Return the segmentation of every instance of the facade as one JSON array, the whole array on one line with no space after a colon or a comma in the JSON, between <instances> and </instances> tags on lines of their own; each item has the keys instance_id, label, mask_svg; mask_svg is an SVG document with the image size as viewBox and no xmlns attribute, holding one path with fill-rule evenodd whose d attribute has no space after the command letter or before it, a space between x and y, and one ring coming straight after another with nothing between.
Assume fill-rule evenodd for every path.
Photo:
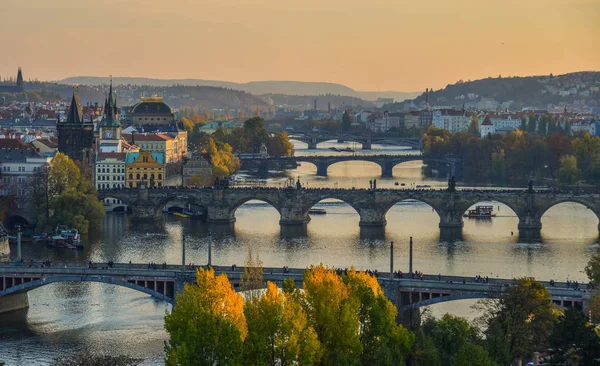
<instances>
[{"instance_id":1,"label":"facade","mask_svg":"<svg viewBox=\"0 0 600 366\"><path fill-rule=\"evenodd\" d=\"M437 128L443 129L444 127L444 119L442 113L442 111L438 110L434 110L432 113L432 125Z\"/></svg>"},{"instance_id":2,"label":"facade","mask_svg":"<svg viewBox=\"0 0 600 366\"><path fill-rule=\"evenodd\" d=\"M489 115L486 115L483 121L479 127L481 137L485 137L489 135L493 135L497 132L496 131L494 124L492 123L490 118Z\"/></svg>"},{"instance_id":3,"label":"facade","mask_svg":"<svg viewBox=\"0 0 600 366\"><path fill-rule=\"evenodd\" d=\"M466 114L464 110L447 110L443 112L444 128L451 132L462 132L467 131L471 121L471 115Z\"/></svg>"},{"instance_id":4,"label":"facade","mask_svg":"<svg viewBox=\"0 0 600 366\"><path fill-rule=\"evenodd\" d=\"M417 128L421 127L420 126L420 112L409 112L405 114L404 119L404 125L406 129Z\"/></svg>"},{"instance_id":5,"label":"facade","mask_svg":"<svg viewBox=\"0 0 600 366\"><path fill-rule=\"evenodd\" d=\"M58 150L58 142L56 138L38 138L31 142L31 143L37 150L39 152L43 154L49 154L54 155Z\"/></svg>"},{"instance_id":6,"label":"facade","mask_svg":"<svg viewBox=\"0 0 600 366\"><path fill-rule=\"evenodd\" d=\"M98 190L107 189L116 189L125 187L126 179L125 180L126 174L125 172L126 168L125 158L126 160L126 153L112 152L99 152L96 154L95 165L94 184Z\"/></svg>"},{"instance_id":7,"label":"facade","mask_svg":"<svg viewBox=\"0 0 600 366\"><path fill-rule=\"evenodd\" d=\"M167 163L172 163L181 161L183 155L186 151L182 151L180 141L178 138L173 138L165 134L143 133L139 134L123 135L127 141L133 141L143 151L148 151L154 153L160 153L164 154Z\"/></svg>"},{"instance_id":8,"label":"facade","mask_svg":"<svg viewBox=\"0 0 600 366\"><path fill-rule=\"evenodd\" d=\"M94 129L92 120L84 121L82 104L77 92L74 92L66 121L57 123L58 139L58 148L59 152L63 153L73 160L80 161L86 165L91 166L93 161Z\"/></svg>"},{"instance_id":9,"label":"facade","mask_svg":"<svg viewBox=\"0 0 600 366\"><path fill-rule=\"evenodd\" d=\"M138 152L130 152L126 154L126 187L133 188L138 187L140 183L144 182L149 187L160 187L164 186L165 176L165 158L163 153L144 151Z\"/></svg>"},{"instance_id":10,"label":"facade","mask_svg":"<svg viewBox=\"0 0 600 366\"><path fill-rule=\"evenodd\" d=\"M1 150L0 155L0 180L1 184L0 195L6 197L11 197L9 204L9 210L14 209L25 208L27 203L25 199L28 182L31 178L40 168L45 166L50 163L52 159L52 155L48 154L39 154L34 148L22 146L19 140L4 139L0 141L7 143L0 143ZM21 147L7 147L10 145L21 145ZM13 144L8 143L13 142Z\"/></svg>"},{"instance_id":11,"label":"facade","mask_svg":"<svg viewBox=\"0 0 600 366\"><path fill-rule=\"evenodd\" d=\"M176 122L175 115L169 106L163 102L162 98L155 95L152 97L141 97L141 102L131 107L129 114L132 124L142 126L142 125L165 124L171 124Z\"/></svg>"},{"instance_id":12,"label":"facade","mask_svg":"<svg viewBox=\"0 0 600 366\"><path fill-rule=\"evenodd\" d=\"M205 154L195 154L189 158L183 167L183 186L206 186L210 183L212 183L213 171L209 156Z\"/></svg>"}]
</instances>

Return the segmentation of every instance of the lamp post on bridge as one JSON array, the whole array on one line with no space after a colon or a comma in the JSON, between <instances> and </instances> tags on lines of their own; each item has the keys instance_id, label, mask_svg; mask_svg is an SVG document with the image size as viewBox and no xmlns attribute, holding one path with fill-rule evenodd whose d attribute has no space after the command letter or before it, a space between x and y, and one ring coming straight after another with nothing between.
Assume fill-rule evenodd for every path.
<instances>
[{"instance_id":1,"label":"lamp post on bridge","mask_svg":"<svg viewBox=\"0 0 600 366\"><path fill-rule=\"evenodd\" d=\"M412 236L410 237L409 250L409 272L412 276L413 270L413 243Z\"/></svg>"},{"instance_id":2,"label":"lamp post on bridge","mask_svg":"<svg viewBox=\"0 0 600 366\"><path fill-rule=\"evenodd\" d=\"M182 272L186 273L185 272L185 235L182 229Z\"/></svg>"},{"instance_id":3,"label":"lamp post on bridge","mask_svg":"<svg viewBox=\"0 0 600 366\"><path fill-rule=\"evenodd\" d=\"M21 262L22 258L21 243L21 227L18 223L17 226L17 231L18 229L17 236L17 261L20 262Z\"/></svg>"},{"instance_id":4,"label":"lamp post on bridge","mask_svg":"<svg viewBox=\"0 0 600 366\"><path fill-rule=\"evenodd\" d=\"M211 267L212 265L212 239L211 241L212 236L211 232L209 229L208 238L208 266Z\"/></svg>"},{"instance_id":5,"label":"lamp post on bridge","mask_svg":"<svg viewBox=\"0 0 600 366\"><path fill-rule=\"evenodd\" d=\"M390 243L390 272L389 277L390 275L390 280L394 279L393 278L393 257L394 242L392 240Z\"/></svg>"}]
</instances>

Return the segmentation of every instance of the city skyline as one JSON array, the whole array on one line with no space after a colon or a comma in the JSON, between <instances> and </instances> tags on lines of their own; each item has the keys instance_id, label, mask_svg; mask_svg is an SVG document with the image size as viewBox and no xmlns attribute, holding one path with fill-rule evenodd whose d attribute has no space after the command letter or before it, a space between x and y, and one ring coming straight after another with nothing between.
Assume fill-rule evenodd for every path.
<instances>
[{"instance_id":1,"label":"city skyline","mask_svg":"<svg viewBox=\"0 0 600 366\"><path fill-rule=\"evenodd\" d=\"M239 82L270 80L284 80L339 83L360 91L418 91L430 87L438 89L460 80L473 80L487 77L559 74L600 69L600 51L595 42L600 33L600 2L593 0L508 1L484 4L474 0L460 0L450 4L435 0L420 4L379 0L369 3L332 0L322 4L314 0L293 4L264 0L247 3L237 0L227 3L207 0L201 4L187 4L180 0L165 2L150 0L144 2L108 0L100 3L60 0L51 2L6 0L0 6L0 31L4 36L4 46L8 51L0 61L0 76L14 77L17 67L24 67L25 79L58 80L71 76L121 76L178 79L190 78Z\"/></svg>"}]
</instances>

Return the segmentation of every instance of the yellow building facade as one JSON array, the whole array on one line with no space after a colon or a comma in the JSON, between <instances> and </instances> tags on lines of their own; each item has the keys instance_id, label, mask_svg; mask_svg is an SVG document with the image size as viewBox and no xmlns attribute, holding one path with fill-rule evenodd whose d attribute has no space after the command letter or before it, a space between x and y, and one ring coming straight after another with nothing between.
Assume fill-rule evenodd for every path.
<instances>
[{"instance_id":1,"label":"yellow building facade","mask_svg":"<svg viewBox=\"0 0 600 366\"><path fill-rule=\"evenodd\" d=\"M145 182L148 187L160 187L164 186L165 178L165 157L163 153L144 151L136 152L127 153L126 160L126 187L133 188L138 187L141 182Z\"/></svg>"}]
</instances>

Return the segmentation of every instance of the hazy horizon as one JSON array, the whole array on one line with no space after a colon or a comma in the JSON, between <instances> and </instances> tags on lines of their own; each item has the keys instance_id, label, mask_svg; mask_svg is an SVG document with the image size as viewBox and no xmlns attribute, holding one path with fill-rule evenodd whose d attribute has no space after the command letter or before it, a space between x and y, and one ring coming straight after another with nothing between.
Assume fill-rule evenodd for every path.
<instances>
[{"instance_id":1,"label":"hazy horizon","mask_svg":"<svg viewBox=\"0 0 600 366\"><path fill-rule=\"evenodd\" d=\"M100 3L80 0L1 0L0 5L0 32L3 36L3 56L0 60L0 76L5 77L15 76L19 65L23 68L25 79L56 80L77 76L118 77L138 77L162 79L197 79L227 81L242 83L253 81L289 81L338 83L359 91L419 91L429 88L440 89L459 80L473 80L488 77L541 75L600 70L600 48L596 45L600 32L600 0L513 0L486 2L471 0L414 2L382 0L367 2L355 0L307 0L301 3L290 3L272 0L230 1L205 0L190 4L183 0L160 1L156 0L106 0Z\"/></svg>"}]
</instances>

